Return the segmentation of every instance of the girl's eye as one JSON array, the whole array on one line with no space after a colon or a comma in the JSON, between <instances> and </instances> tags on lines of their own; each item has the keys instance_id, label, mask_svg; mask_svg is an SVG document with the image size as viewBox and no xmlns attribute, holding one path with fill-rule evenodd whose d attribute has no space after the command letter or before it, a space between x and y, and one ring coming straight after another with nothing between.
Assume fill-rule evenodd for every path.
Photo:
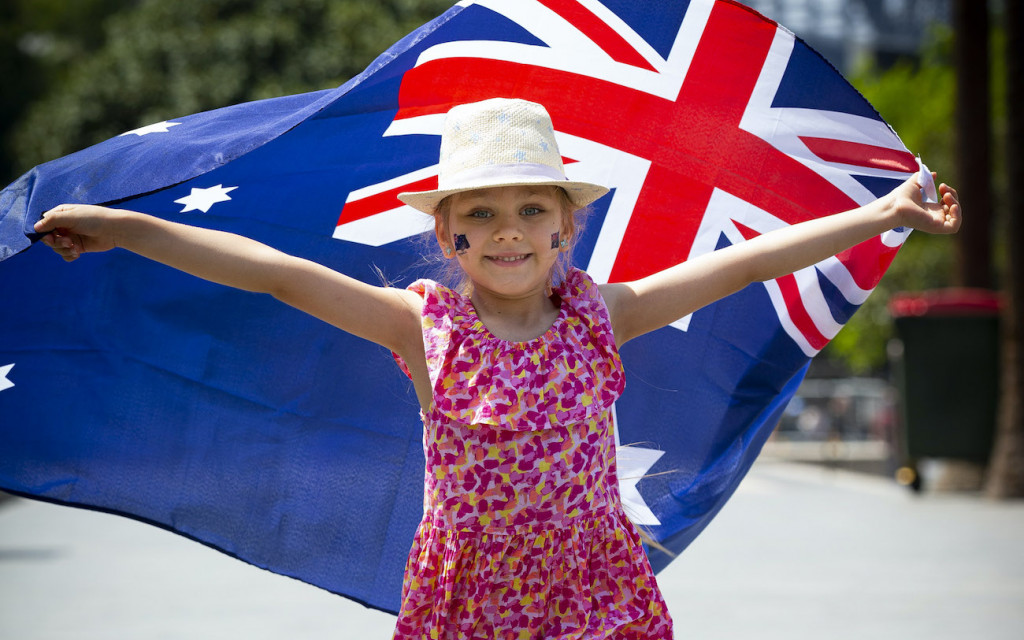
<instances>
[{"instance_id":1,"label":"girl's eye","mask_svg":"<svg viewBox=\"0 0 1024 640\"><path fill-rule=\"evenodd\" d=\"M528 207L523 209L522 214L528 216L532 216L540 214L543 211L539 208L535 207Z\"/></svg>"},{"instance_id":2,"label":"girl's eye","mask_svg":"<svg viewBox=\"0 0 1024 640\"><path fill-rule=\"evenodd\" d=\"M491 216L490 212L483 210L473 210L469 215L470 217L479 218L486 218Z\"/></svg>"}]
</instances>

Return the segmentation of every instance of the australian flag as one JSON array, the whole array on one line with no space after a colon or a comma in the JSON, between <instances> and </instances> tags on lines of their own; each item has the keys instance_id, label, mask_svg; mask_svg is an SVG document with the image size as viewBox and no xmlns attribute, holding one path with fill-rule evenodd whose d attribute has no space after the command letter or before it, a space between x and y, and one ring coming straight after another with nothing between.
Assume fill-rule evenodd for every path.
<instances>
[{"instance_id":1,"label":"australian flag","mask_svg":"<svg viewBox=\"0 0 1024 640\"><path fill-rule=\"evenodd\" d=\"M0 377L0 487L24 496L121 514L167 528L254 564L385 610L397 610L405 559L422 510L422 436L415 394L387 352L261 295L229 290L116 249L66 264L45 247L33 247L32 225L46 209L63 202L101 203L242 234L372 283L405 284L434 272L428 259L432 220L398 203L395 193L435 186L441 122L449 107L492 97L519 97L543 103L551 113L569 177L612 187L594 207L574 257L598 282L630 280L791 223L855 207L887 192L918 167L893 131L833 67L790 32L739 3L725 0L466 0L394 45L358 76L337 89L250 103L152 124L34 169L0 193ZM814 355L832 338L875 286L907 234L894 230L792 275L751 287L622 348L628 388L616 407L621 482L628 511L669 551L682 551L719 511L753 462ZM651 549L652 564L661 569L673 556Z\"/></svg>"}]
</instances>

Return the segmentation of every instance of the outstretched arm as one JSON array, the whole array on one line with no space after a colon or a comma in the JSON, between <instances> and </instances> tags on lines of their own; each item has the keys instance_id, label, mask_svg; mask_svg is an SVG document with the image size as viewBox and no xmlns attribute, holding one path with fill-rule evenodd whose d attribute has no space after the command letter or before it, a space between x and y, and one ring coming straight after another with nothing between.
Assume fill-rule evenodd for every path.
<instances>
[{"instance_id":1,"label":"outstretched arm","mask_svg":"<svg viewBox=\"0 0 1024 640\"><path fill-rule=\"evenodd\" d=\"M87 205L62 205L47 212L35 226L36 232L47 233L41 240L68 261L77 259L81 253L107 250L120 247L204 279L244 290L266 293L346 331L382 345L416 362L416 349L423 350L419 324L420 297L408 291L369 285L310 261L294 257L252 240L230 233L178 224L140 213Z\"/></svg>"},{"instance_id":2,"label":"outstretched arm","mask_svg":"<svg viewBox=\"0 0 1024 640\"><path fill-rule=\"evenodd\" d=\"M923 204L916 175L886 196L859 208L793 225L693 259L634 282L603 285L601 289L607 303L618 344L673 322L752 283L774 279L812 265L892 228L905 226L931 233L954 233L960 228L961 214L956 191L944 184L939 187L939 203Z\"/></svg>"}]
</instances>

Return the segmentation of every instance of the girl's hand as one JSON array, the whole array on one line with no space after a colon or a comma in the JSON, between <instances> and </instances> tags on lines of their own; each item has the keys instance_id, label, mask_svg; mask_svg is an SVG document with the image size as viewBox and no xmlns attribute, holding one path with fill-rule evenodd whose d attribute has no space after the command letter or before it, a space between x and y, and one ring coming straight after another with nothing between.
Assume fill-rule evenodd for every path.
<instances>
[{"instance_id":1,"label":"girl's hand","mask_svg":"<svg viewBox=\"0 0 1024 640\"><path fill-rule=\"evenodd\" d=\"M959 230L961 223L961 209L956 190L943 183L938 186L938 203L924 203L922 197L918 180L920 174L916 174L893 192L894 203L901 226L906 226L929 233L940 234L952 234Z\"/></svg>"},{"instance_id":2,"label":"girl's hand","mask_svg":"<svg viewBox=\"0 0 1024 640\"><path fill-rule=\"evenodd\" d=\"M46 234L41 240L67 261L72 261L78 258L81 253L106 251L116 246L113 229L120 212L100 206L75 204L62 204L44 213L42 218L33 226L36 232Z\"/></svg>"}]
</instances>

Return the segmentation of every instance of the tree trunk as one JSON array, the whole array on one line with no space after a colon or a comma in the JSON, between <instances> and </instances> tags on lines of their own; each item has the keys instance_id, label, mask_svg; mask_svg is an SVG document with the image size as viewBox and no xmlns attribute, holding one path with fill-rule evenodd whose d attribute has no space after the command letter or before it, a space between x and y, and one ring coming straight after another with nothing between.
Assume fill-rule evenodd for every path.
<instances>
[{"instance_id":1,"label":"tree trunk","mask_svg":"<svg viewBox=\"0 0 1024 640\"><path fill-rule=\"evenodd\" d=\"M970 215L965 220L957 241L958 262L957 277L959 286L993 289L992 266L991 182L990 119L988 31L989 27L987 1L969 0L955 0L954 18L955 32L956 104L958 191Z\"/></svg>"},{"instance_id":2,"label":"tree trunk","mask_svg":"<svg viewBox=\"0 0 1024 640\"><path fill-rule=\"evenodd\" d=\"M1021 335L1021 323L1024 319L1024 198L1015 195L1019 185L1024 184L1024 114L1021 109L1024 99L1024 9L1017 0L1004 3L1004 23L1007 37L1005 54L1007 77L1007 174L1010 195L1007 199L1008 229L1008 245L1007 302L1003 315L1003 364L1000 414L989 472L987 492L992 497L1024 497L1024 342ZM968 207L968 215L974 215Z\"/></svg>"}]
</instances>

